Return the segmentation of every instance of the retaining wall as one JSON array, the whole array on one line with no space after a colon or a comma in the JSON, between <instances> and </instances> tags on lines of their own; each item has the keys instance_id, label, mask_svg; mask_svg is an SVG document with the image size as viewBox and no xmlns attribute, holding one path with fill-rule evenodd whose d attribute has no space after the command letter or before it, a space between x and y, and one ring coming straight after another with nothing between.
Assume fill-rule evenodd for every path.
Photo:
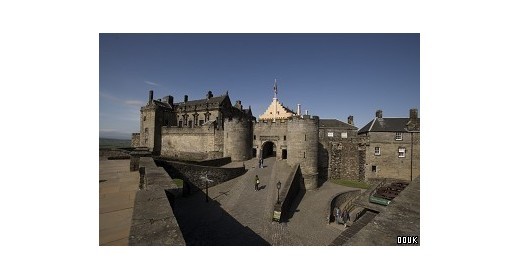
<instances>
[{"instance_id":1,"label":"retaining wall","mask_svg":"<svg viewBox=\"0 0 520 280\"><path fill-rule=\"evenodd\" d=\"M295 198L298 194L301 189L305 189L302 173L299 165L295 166L292 172L286 185L290 187L285 187L280 190L280 204L275 203L274 211L280 213L280 222L288 221L288 213Z\"/></svg>"},{"instance_id":2,"label":"retaining wall","mask_svg":"<svg viewBox=\"0 0 520 280\"><path fill-rule=\"evenodd\" d=\"M174 161L169 161L158 159L156 159L156 164L164 168L171 178L175 177L183 179L187 189L185 193L195 188L204 189L207 183L200 177L206 176L214 182L208 183L208 187L211 187L237 177L247 172L244 167L232 168L226 168L209 166L205 166Z\"/></svg>"}]
</instances>

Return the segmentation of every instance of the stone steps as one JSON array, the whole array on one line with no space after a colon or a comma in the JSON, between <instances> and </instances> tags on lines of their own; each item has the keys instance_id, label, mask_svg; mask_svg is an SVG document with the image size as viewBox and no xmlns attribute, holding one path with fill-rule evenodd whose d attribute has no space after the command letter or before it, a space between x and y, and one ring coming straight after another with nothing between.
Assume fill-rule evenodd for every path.
<instances>
[{"instance_id":1,"label":"stone steps","mask_svg":"<svg viewBox=\"0 0 520 280\"><path fill-rule=\"evenodd\" d=\"M353 225L348 228L344 231L335 239L331 242L330 246L339 246L344 244L352 237L371 221L374 219L377 214L377 213L370 211L368 211L355 222L354 221Z\"/></svg>"}]
</instances>

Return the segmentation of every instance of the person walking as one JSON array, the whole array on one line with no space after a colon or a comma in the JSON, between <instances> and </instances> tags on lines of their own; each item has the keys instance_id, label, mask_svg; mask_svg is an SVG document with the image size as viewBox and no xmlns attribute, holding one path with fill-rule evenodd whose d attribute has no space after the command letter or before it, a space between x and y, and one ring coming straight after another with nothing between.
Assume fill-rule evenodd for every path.
<instances>
[{"instance_id":1,"label":"person walking","mask_svg":"<svg viewBox=\"0 0 520 280\"><path fill-rule=\"evenodd\" d=\"M340 209L336 206L334 209L334 215L336 224L339 224L340 213Z\"/></svg>"},{"instance_id":2,"label":"person walking","mask_svg":"<svg viewBox=\"0 0 520 280\"><path fill-rule=\"evenodd\" d=\"M259 189L259 183L260 183L258 175L256 175L255 180L255 191L258 191Z\"/></svg>"},{"instance_id":3,"label":"person walking","mask_svg":"<svg viewBox=\"0 0 520 280\"><path fill-rule=\"evenodd\" d=\"M349 218L349 214L346 208L345 208L342 213L341 216L343 222L345 227L347 227L347 223L350 217Z\"/></svg>"}]
</instances>

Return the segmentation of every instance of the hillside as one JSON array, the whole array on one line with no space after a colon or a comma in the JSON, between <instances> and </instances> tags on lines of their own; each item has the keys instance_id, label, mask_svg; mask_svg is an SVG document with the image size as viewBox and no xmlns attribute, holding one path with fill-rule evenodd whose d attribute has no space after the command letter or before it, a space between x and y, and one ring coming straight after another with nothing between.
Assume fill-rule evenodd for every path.
<instances>
[{"instance_id":1,"label":"hillside","mask_svg":"<svg viewBox=\"0 0 520 280\"><path fill-rule=\"evenodd\" d=\"M130 147L131 143L131 140L118 139L100 138L99 139L99 148L123 148Z\"/></svg>"}]
</instances>

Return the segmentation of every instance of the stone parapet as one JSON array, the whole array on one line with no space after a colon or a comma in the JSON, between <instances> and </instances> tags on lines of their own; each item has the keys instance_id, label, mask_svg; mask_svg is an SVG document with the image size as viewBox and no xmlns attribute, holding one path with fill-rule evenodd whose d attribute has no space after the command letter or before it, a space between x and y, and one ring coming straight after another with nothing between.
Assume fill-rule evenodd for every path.
<instances>
[{"instance_id":1,"label":"stone parapet","mask_svg":"<svg viewBox=\"0 0 520 280\"><path fill-rule=\"evenodd\" d=\"M132 225L130 230L129 245L186 245L176 218L173 213L172 206L174 199L182 194L182 186L176 186L163 168L157 167L155 163L151 157L140 157L141 183L140 189L136 194L132 219Z\"/></svg>"}]
</instances>

